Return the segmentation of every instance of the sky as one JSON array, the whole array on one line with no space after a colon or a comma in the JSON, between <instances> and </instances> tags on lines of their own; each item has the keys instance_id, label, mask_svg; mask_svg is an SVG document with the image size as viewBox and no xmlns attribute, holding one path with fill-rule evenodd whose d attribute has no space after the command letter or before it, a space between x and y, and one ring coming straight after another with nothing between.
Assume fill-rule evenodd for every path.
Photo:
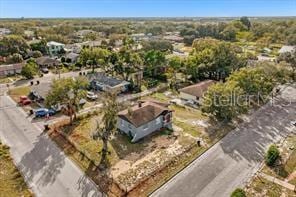
<instances>
[{"instance_id":1,"label":"sky","mask_svg":"<svg viewBox=\"0 0 296 197\"><path fill-rule=\"evenodd\" d=\"M43 18L54 17L215 17L222 16L226 17L241 16L296 16L296 0L0 0L0 18L17 18L21 17L30 18L39 17Z\"/></svg>"}]
</instances>

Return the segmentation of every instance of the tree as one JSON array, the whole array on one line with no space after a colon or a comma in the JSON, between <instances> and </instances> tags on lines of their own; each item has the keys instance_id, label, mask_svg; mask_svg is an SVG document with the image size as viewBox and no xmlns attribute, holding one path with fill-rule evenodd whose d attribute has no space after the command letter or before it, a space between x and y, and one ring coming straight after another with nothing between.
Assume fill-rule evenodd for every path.
<instances>
[{"instance_id":1,"label":"tree","mask_svg":"<svg viewBox=\"0 0 296 197\"><path fill-rule=\"evenodd\" d=\"M13 54L17 53L21 54L25 54L27 49L29 49L29 47L25 40L22 36L14 35L10 35L3 37L0 41L0 56L2 56L6 57Z\"/></svg>"},{"instance_id":2,"label":"tree","mask_svg":"<svg viewBox=\"0 0 296 197\"><path fill-rule=\"evenodd\" d=\"M146 72L150 77L154 77L158 75L159 75L163 74L159 72L161 67L165 64L165 56L163 52L155 50L151 50L151 51L146 52L144 56L144 62L146 66Z\"/></svg>"},{"instance_id":3,"label":"tree","mask_svg":"<svg viewBox=\"0 0 296 197\"><path fill-rule=\"evenodd\" d=\"M164 52L168 51L172 51L173 50L173 46L169 41L165 40L148 40L150 41L145 41L141 44L143 45L143 50L147 51L152 50L156 50Z\"/></svg>"},{"instance_id":4,"label":"tree","mask_svg":"<svg viewBox=\"0 0 296 197\"><path fill-rule=\"evenodd\" d=\"M111 54L108 50L100 48L85 48L81 51L80 56L80 61L83 66L90 65L91 65L92 69L92 72L94 72L95 66L100 65L101 65L106 72L106 68L107 69L109 61L109 57Z\"/></svg>"},{"instance_id":5,"label":"tree","mask_svg":"<svg viewBox=\"0 0 296 197\"><path fill-rule=\"evenodd\" d=\"M246 194L244 190L240 188L235 189L231 194L231 197L246 197Z\"/></svg>"},{"instance_id":6,"label":"tree","mask_svg":"<svg viewBox=\"0 0 296 197\"><path fill-rule=\"evenodd\" d=\"M18 53L14 53L13 55L8 56L8 58L7 62L10 63L19 63L23 61L23 57L19 54Z\"/></svg>"},{"instance_id":7,"label":"tree","mask_svg":"<svg viewBox=\"0 0 296 197\"><path fill-rule=\"evenodd\" d=\"M79 102L81 99L86 97L86 88L89 84L86 78L84 77L78 77L76 78L67 78L57 79L53 80L52 87L45 100L46 105L50 107L50 106L54 106L59 104L62 105L66 105L65 109L67 113L67 114L70 118L70 125L76 117L76 113L79 109Z\"/></svg>"},{"instance_id":8,"label":"tree","mask_svg":"<svg viewBox=\"0 0 296 197\"><path fill-rule=\"evenodd\" d=\"M33 51L32 57L33 56L35 58L41 57L42 55L43 54L39 51Z\"/></svg>"},{"instance_id":9,"label":"tree","mask_svg":"<svg viewBox=\"0 0 296 197\"><path fill-rule=\"evenodd\" d=\"M275 146L277 145L271 145L268 150L266 154L265 160L267 165L269 166L273 166L277 159L279 158L280 154L280 153L277 147Z\"/></svg>"},{"instance_id":10,"label":"tree","mask_svg":"<svg viewBox=\"0 0 296 197\"><path fill-rule=\"evenodd\" d=\"M286 62L290 65L292 72L292 77L294 81L296 78L295 79L296 71L296 50L291 51L293 52L287 52L280 55L279 59L280 61L282 60Z\"/></svg>"},{"instance_id":11,"label":"tree","mask_svg":"<svg viewBox=\"0 0 296 197\"><path fill-rule=\"evenodd\" d=\"M39 67L38 66L34 61L30 60L29 60L22 69L21 71L21 75L22 75L28 79L32 79L38 72Z\"/></svg>"},{"instance_id":12,"label":"tree","mask_svg":"<svg viewBox=\"0 0 296 197\"><path fill-rule=\"evenodd\" d=\"M176 87L177 77L177 73L180 69L181 68L183 63L181 58L177 56L175 56L170 59L169 60L169 65L168 72L166 73L171 74L173 75L171 79L172 86L175 88L178 88Z\"/></svg>"},{"instance_id":13,"label":"tree","mask_svg":"<svg viewBox=\"0 0 296 197\"><path fill-rule=\"evenodd\" d=\"M210 87L209 88L203 98L202 108L201 108L203 112L211 114L212 116L218 120L227 121L229 121L238 115L246 112L248 109L247 103L245 101L243 96L244 94L243 90L239 87L238 87L236 83L232 81L228 81L224 83L219 83L215 84Z\"/></svg>"},{"instance_id":14,"label":"tree","mask_svg":"<svg viewBox=\"0 0 296 197\"><path fill-rule=\"evenodd\" d=\"M243 24L248 28L246 29L250 30L251 26L251 23L248 17L244 16L245 17L241 17L240 20L242 23Z\"/></svg>"},{"instance_id":15,"label":"tree","mask_svg":"<svg viewBox=\"0 0 296 197\"><path fill-rule=\"evenodd\" d=\"M118 105L116 100L117 96L116 97L116 92L107 91L105 94L103 102L102 112L103 112L102 122L101 126L98 122L97 127L97 128L93 136L94 139L101 139L103 143L103 147L101 153L100 169L105 169L107 166L107 155L109 151L108 150L108 143L112 134L116 131L117 119Z\"/></svg>"}]
</instances>

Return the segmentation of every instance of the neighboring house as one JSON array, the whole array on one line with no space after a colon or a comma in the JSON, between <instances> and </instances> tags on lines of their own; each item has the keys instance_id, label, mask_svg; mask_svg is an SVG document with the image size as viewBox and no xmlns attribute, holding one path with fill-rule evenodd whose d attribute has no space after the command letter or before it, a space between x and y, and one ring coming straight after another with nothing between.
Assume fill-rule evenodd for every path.
<instances>
[{"instance_id":1,"label":"neighboring house","mask_svg":"<svg viewBox=\"0 0 296 197\"><path fill-rule=\"evenodd\" d=\"M209 87L215 83L215 81L211 80L206 80L199 83L179 89L180 94L180 98L187 101L191 101L195 103L196 104L201 104L202 102L202 98L204 94L207 90Z\"/></svg>"},{"instance_id":2,"label":"neighboring house","mask_svg":"<svg viewBox=\"0 0 296 197\"><path fill-rule=\"evenodd\" d=\"M82 45L79 43L73 43L75 44L71 44L65 45L64 51L65 49L65 51L70 53L71 52L79 54L80 53L82 49Z\"/></svg>"},{"instance_id":3,"label":"neighboring house","mask_svg":"<svg viewBox=\"0 0 296 197\"><path fill-rule=\"evenodd\" d=\"M96 91L109 91L107 90L117 91L120 93L125 92L128 90L130 83L126 81L118 79L111 77L105 75L105 73L92 73L87 75L88 81L89 79L91 89L95 90Z\"/></svg>"},{"instance_id":4,"label":"neighboring house","mask_svg":"<svg viewBox=\"0 0 296 197\"><path fill-rule=\"evenodd\" d=\"M77 63L79 56L79 54L71 52L65 55L66 62L74 64Z\"/></svg>"},{"instance_id":5,"label":"neighboring house","mask_svg":"<svg viewBox=\"0 0 296 197\"><path fill-rule=\"evenodd\" d=\"M50 56L55 56L59 54L62 50L64 50L65 45L64 44L53 41L51 41L47 43L48 53L49 51Z\"/></svg>"},{"instance_id":6,"label":"neighboring house","mask_svg":"<svg viewBox=\"0 0 296 197\"><path fill-rule=\"evenodd\" d=\"M76 32L75 31L75 36L80 37L78 38L83 38L87 35L90 34L94 34L98 33L92 30L86 29L83 30L80 30Z\"/></svg>"},{"instance_id":7,"label":"neighboring house","mask_svg":"<svg viewBox=\"0 0 296 197\"><path fill-rule=\"evenodd\" d=\"M163 103L151 101L143 101L145 102L140 101L138 104L128 109L122 111L118 113L118 119L117 126L118 130L124 132L132 138L132 142L135 142L154 132L164 128L172 129L172 110L168 109L168 105Z\"/></svg>"},{"instance_id":8,"label":"neighboring house","mask_svg":"<svg viewBox=\"0 0 296 197\"><path fill-rule=\"evenodd\" d=\"M26 64L23 63L15 63L17 64L1 65L0 66L0 77L8 76L11 75L20 74L23 66Z\"/></svg>"},{"instance_id":9,"label":"neighboring house","mask_svg":"<svg viewBox=\"0 0 296 197\"><path fill-rule=\"evenodd\" d=\"M0 28L0 36L4 36L10 34L11 32L11 30L6 28Z\"/></svg>"},{"instance_id":10,"label":"neighboring house","mask_svg":"<svg viewBox=\"0 0 296 197\"><path fill-rule=\"evenodd\" d=\"M52 67L56 66L60 64L60 61L56 59L45 56L41 57L40 57L36 59L36 63L40 66L38 67L45 68Z\"/></svg>"},{"instance_id":11,"label":"neighboring house","mask_svg":"<svg viewBox=\"0 0 296 197\"><path fill-rule=\"evenodd\" d=\"M288 52L294 52L292 51L296 50L296 46L290 46L286 45L284 46L279 50L279 54L282 54Z\"/></svg>"}]
</instances>

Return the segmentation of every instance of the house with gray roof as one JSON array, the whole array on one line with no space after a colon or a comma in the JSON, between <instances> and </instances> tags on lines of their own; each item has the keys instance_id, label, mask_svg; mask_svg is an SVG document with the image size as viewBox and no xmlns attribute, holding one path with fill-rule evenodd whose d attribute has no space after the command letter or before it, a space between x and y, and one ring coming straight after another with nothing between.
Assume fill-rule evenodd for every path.
<instances>
[{"instance_id":1,"label":"house with gray roof","mask_svg":"<svg viewBox=\"0 0 296 197\"><path fill-rule=\"evenodd\" d=\"M157 102L151 101L141 101L137 104L130 108L124 110L118 113L118 117L117 126L118 130L126 134L132 138L131 142L135 142L154 132L159 131L164 128L172 129L172 110L168 109L168 104L164 103Z\"/></svg>"},{"instance_id":2,"label":"house with gray roof","mask_svg":"<svg viewBox=\"0 0 296 197\"><path fill-rule=\"evenodd\" d=\"M96 72L98 73L91 73L87 75L88 81L89 79L91 89L95 90L96 91L107 91L111 90L112 91L116 91L120 93L125 92L128 90L130 83L124 80L117 79L106 75L107 74L100 72Z\"/></svg>"}]
</instances>

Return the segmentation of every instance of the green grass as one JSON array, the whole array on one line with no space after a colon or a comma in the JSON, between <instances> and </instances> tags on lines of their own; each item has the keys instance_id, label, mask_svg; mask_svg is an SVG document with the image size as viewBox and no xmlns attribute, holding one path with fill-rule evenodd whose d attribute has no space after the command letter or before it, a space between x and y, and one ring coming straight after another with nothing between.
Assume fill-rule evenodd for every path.
<instances>
[{"instance_id":1,"label":"green grass","mask_svg":"<svg viewBox=\"0 0 296 197\"><path fill-rule=\"evenodd\" d=\"M26 197L33 196L32 194L27 187L21 175L18 170L15 166L9 154L9 148L0 142L0 196L15 197L22 196Z\"/></svg>"},{"instance_id":2,"label":"green grass","mask_svg":"<svg viewBox=\"0 0 296 197\"><path fill-rule=\"evenodd\" d=\"M183 129L183 132L187 133L194 137L201 137L201 133L198 127L191 125L187 123L176 120L176 119L175 117L173 121L174 125L177 125L175 126L179 127Z\"/></svg>"}]
</instances>

